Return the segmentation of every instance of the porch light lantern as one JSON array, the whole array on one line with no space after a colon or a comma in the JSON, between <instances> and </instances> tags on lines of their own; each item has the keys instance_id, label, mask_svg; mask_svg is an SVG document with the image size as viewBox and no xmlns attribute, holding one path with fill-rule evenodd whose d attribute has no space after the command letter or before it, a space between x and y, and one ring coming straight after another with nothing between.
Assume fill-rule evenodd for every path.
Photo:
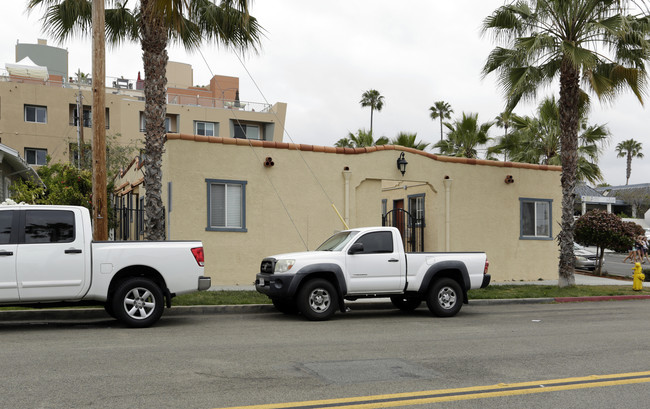
<instances>
[{"instance_id":1,"label":"porch light lantern","mask_svg":"<svg viewBox=\"0 0 650 409\"><path fill-rule=\"evenodd\" d=\"M397 167L400 172L401 172L402 176L404 176L406 170L406 166L408 163L405 159L404 151L403 153L402 151L398 159L397 160Z\"/></svg>"}]
</instances>

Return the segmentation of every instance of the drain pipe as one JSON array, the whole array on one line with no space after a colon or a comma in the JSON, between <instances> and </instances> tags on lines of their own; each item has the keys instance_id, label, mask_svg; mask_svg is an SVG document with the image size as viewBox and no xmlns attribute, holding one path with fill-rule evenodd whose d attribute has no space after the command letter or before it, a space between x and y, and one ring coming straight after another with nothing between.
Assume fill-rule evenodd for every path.
<instances>
[{"instance_id":1,"label":"drain pipe","mask_svg":"<svg viewBox=\"0 0 650 409\"><path fill-rule=\"evenodd\" d=\"M445 189L445 251L450 253L450 232L451 228L450 205L450 192L452 183L452 179L449 178L449 176L445 176L443 181Z\"/></svg>"},{"instance_id":2,"label":"drain pipe","mask_svg":"<svg viewBox=\"0 0 650 409\"><path fill-rule=\"evenodd\" d=\"M344 169L343 174L345 182L344 189L344 223L346 226L346 228L349 228L350 208L350 184L351 172L347 165Z\"/></svg>"}]
</instances>

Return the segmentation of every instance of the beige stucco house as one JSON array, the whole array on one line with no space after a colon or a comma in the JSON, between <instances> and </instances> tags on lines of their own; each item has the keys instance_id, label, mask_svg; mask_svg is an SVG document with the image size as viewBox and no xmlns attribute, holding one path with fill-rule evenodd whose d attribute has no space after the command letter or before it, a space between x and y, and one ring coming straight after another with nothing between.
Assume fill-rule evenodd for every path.
<instances>
[{"instance_id":1,"label":"beige stucco house","mask_svg":"<svg viewBox=\"0 0 650 409\"><path fill-rule=\"evenodd\" d=\"M163 197L166 207L167 239L198 239L203 241L206 253L206 274L210 276L214 285L251 285L263 256L286 252L312 250L335 232L350 227L381 225L382 215L402 206L421 220L424 251L485 251L488 255L492 277L496 281L549 279L557 277L558 247L554 240L561 213L560 167L446 157L399 146L382 146L352 149L181 134L168 134L163 164ZM117 184L116 199L133 207L145 195L139 162L135 160ZM396 165L402 152L408 164L403 175ZM132 218L122 231L137 229L138 220Z\"/></svg>"}]
</instances>

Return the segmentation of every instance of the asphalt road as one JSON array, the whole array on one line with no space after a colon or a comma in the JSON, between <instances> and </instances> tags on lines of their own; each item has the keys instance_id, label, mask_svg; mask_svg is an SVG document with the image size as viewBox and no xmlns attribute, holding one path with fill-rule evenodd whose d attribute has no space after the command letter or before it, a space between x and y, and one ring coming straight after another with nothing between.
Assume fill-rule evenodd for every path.
<instances>
[{"instance_id":1,"label":"asphalt road","mask_svg":"<svg viewBox=\"0 0 650 409\"><path fill-rule=\"evenodd\" d=\"M377 394L393 406L419 408L585 408L646 407L650 375L621 375L650 371L650 301L609 302L564 304L468 305L456 317L445 319L432 318L425 308L409 315L393 310L353 310L328 322L316 323L277 313L263 313L166 316L153 328L136 330L123 328L113 320L84 321L76 319L44 323L0 322L0 363L4 379L0 385L0 407L11 408L214 408L334 399L327 407L350 407L347 399L355 397L375 403ZM442 389L449 389L438 403L410 400L417 391L427 396L439 396ZM590 375L611 376L618 380L606 382ZM492 392L478 396L479 387L485 387ZM322 407L320 402L297 406Z\"/></svg>"},{"instance_id":2,"label":"asphalt road","mask_svg":"<svg viewBox=\"0 0 650 409\"><path fill-rule=\"evenodd\" d=\"M606 251L605 256L603 271L608 273L608 274L621 276L631 278L633 275L633 271L634 265L630 261L624 262L623 261L627 256L627 254L613 253L607 253ZM646 260L645 264L642 264L642 267L646 269L650 268L649 264Z\"/></svg>"}]
</instances>

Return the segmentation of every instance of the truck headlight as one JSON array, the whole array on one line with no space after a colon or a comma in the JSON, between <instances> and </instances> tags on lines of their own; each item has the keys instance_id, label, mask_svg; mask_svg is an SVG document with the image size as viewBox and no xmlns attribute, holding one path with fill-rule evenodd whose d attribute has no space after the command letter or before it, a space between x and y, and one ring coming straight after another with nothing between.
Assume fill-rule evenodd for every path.
<instances>
[{"instance_id":1,"label":"truck headlight","mask_svg":"<svg viewBox=\"0 0 650 409\"><path fill-rule=\"evenodd\" d=\"M281 259L276 262L274 273L283 273L288 271L292 268L295 263L295 259Z\"/></svg>"}]
</instances>

